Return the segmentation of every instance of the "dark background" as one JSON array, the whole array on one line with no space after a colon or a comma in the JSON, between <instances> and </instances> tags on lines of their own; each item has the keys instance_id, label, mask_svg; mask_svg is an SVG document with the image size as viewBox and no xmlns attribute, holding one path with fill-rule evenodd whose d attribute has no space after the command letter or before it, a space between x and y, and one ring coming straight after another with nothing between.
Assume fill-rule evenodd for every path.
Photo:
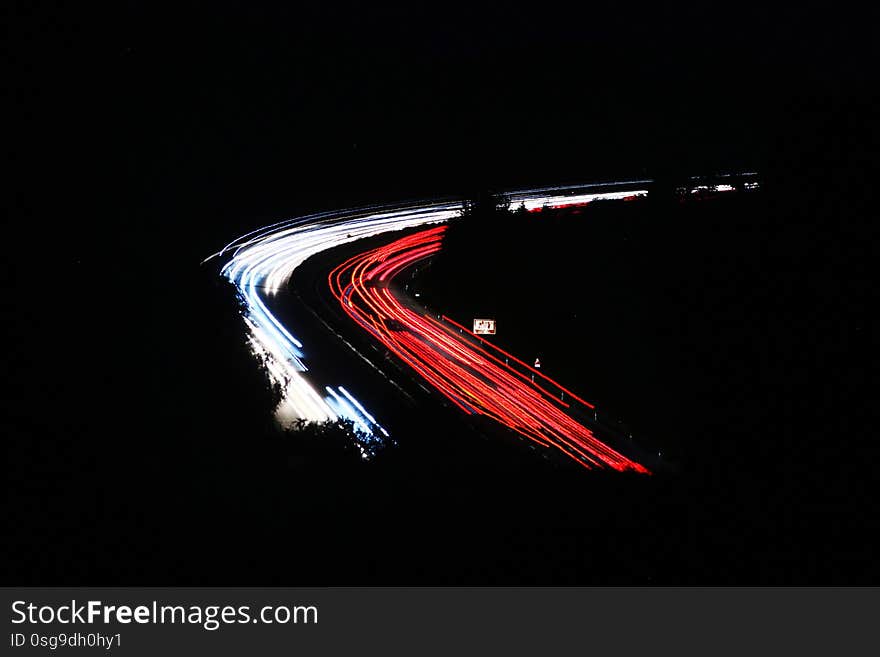
<instances>
[{"instance_id":1,"label":"dark background","mask_svg":"<svg viewBox=\"0 0 880 657\"><path fill-rule=\"evenodd\" d=\"M5 236L7 420L8 579L15 583L318 583L721 581L823 583L874 580L866 534L871 499L867 385L871 385L868 265L873 249L877 81L871 35L877 16L812 4L782 11L758 4L599 7L545 3L502 10L444 3L430 8L230 3L125 3L104 12L39 1L6 8L12 81L9 87L9 229ZM751 523L762 498L755 492L746 514L728 497L721 513L706 483L569 482L524 512L514 503L495 513L520 472L483 474L475 467L452 505L441 491L412 502L400 467L355 474L342 490L356 492L364 476L380 491L370 513L347 505L339 487L266 483L286 476L274 455L259 379L234 330L224 291L198 262L237 234L297 212L490 188L644 176L673 181L685 175L744 169L760 171L772 200L750 224L755 248L765 249L759 216L770 222L772 253L757 261L791 274L788 285L771 289L811 331L799 340L776 334L789 353L821 353L802 367L780 362L769 369L802 383L780 388L777 398L792 426L816 428L800 448L770 450L802 473L787 483L780 504L800 508L801 482L842 490L843 505ZM746 461L753 492L778 485L767 469ZM580 499L625 499L584 521ZM706 249L705 234L678 228L676 234L694 249ZM778 425L751 427L773 446ZM577 500L551 513L553 497Z\"/></svg>"}]
</instances>

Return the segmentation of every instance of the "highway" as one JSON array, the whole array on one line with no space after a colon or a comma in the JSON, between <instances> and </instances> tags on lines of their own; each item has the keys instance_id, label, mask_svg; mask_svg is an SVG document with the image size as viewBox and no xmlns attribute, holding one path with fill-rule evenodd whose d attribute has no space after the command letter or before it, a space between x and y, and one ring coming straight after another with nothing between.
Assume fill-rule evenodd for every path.
<instances>
[{"instance_id":1,"label":"highway","mask_svg":"<svg viewBox=\"0 0 880 657\"><path fill-rule=\"evenodd\" d=\"M405 306L388 285L403 271L439 251L445 225L421 231L352 257L331 272L328 279L332 292L347 314L463 412L484 415L542 446L556 448L587 468L612 468L619 471L630 470L645 473L646 469L598 440L591 431L566 413L571 404L562 400L566 390L547 377L514 358L518 368L500 360L512 356L486 342L484 347L464 338L466 328L442 317L437 318ZM536 384L521 369L530 370L559 391L555 394ZM569 392L569 399L593 408L592 404Z\"/></svg>"},{"instance_id":2,"label":"highway","mask_svg":"<svg viewBox=\"0 0 880 657\"><path fill-rule=\"evenodd\" d=\"M243 235L205 260L220 259L220 273L235 284L244 306L243 317L252 349L271 378L284 391L277 412L277 420L285 425L297 420L320 421L342 418L351 420L364 438L361 450L366 459L371 441L383 442L389 435L381 423L360 401L348 380L319 385L321 362L310 358L310 349L297 337L296 318L282 322L270 308L275 297L284 290L296 270L309 258L330 249L387 233L434 226L411 234L354 256L331 271L326 283L346 314L463 413L486 416L539 445L559 451L585 467L647 473L647 469L603 443L571 413L571 402L591 409L592 405L535 370L525 375L526 364L487 343L479 343L449 319L418 312L414 302L388 286L400 272L438 251L445 223L460 211L460 200L441 200L319 213L283 221ZM650 180L521 190L508 193L512 206L536 211L545 206L583 205L598 199L640 197L648 194L641 186ZM505 365L513 358L516 366ZM540 385L531 381L536 374Z\"/></svg>"}]
</instances>

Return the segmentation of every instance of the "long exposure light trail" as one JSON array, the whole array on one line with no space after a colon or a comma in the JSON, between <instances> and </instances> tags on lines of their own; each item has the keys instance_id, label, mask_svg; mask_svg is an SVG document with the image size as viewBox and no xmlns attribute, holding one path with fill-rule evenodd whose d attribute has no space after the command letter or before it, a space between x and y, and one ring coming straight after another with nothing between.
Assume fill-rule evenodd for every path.
<instances>
[{"instance_id":1,"label":"long exposure light trail","mask_svg":"<svg viewBox=\"0 0 880 657\"><path fill-rule=\"evenodd\" d=\"M262 362L272 381L282 388L282 399L276 411L277 419L285 426L299 419L316 422L341 418L350 419L363 435L378 439L389 434L352 394L342 386L324 386L320 393L308 376L307 359L302 342L276 318L267 305L267 300L277 294L293 273L307 258L329 248L382 233L449 219L455 212L452 207L438 207L426 204L420 207L401 208L394 211L378 209L347 213L323 213L281 222L246 235L231 243L211 258L232 255L220 271L235 284L244 303L244 317L253 351Z\"/></svg>"},{"instance_id":2,"label":"long exposure light trail","mask_svg":"<svg viewBox=\"0 0 880 657\"><path fill-rule=\"evenodd\" d=\"M346 313L460 409L468 413L485 415L542 446L556 448L588 468L608 468L646 473L647 469L616 451L596 438L592 432L564 411L569 406L469 339L463 339L457 329L465 328L452 322L452 330L427 314L406 306L387 287L400 272L439 251L445 225L421 231L350 258L331 272L328 279L332 291ZM543 379L557 389L566 390L542 374ZM592 405L569 393L572 397L592 408Z\"/></svg>"},{"instance_id":3,"label":"long exposure light trail","mask_svg":"<svg viewBox=\"0 0 880 657\"><path fill-rule=\"evenodd\" d=\"M380 440L389 434L353 394L341 384L327 385L311 372L307 346L296 335L295 327L283 324L270 310L270 300L281 291L299 266L313 255L344 244L385 233L445 222L459 214L460 201L446 200L318 213L287 220L247 233L206 259L218 258L225 261L220 272L236 285L244 307L243 313L251 347L274 383L284 391L275 416L284 425L296 420L319 421L347 418L370 440ZM559 410L567 405L557 400L552 404L524 403L522 395L523 374L508 370L501 374L492 370L493 380L471 381L468 389L461 388L461 367L472 367L474 362L501 363L495 356L455 339L444 326L429 318L419 318L422 336L433 338L435 347L428 354L422 337L400 331L394 343L410 347L397 354L465 412L480 412L544 445L553 445L588 466L603 465L620 469L641 469L595 439L590 432ZM378 337L392 332L385 321L396 318L404 326L419 316L403 308L388 291L385 282L414 261L435 253L439 241L412 246L411 253L393 254L383 271L375 273L377 282L369 295L376 315L355 318L360 325ZM531 211L545 206L580 205L600 199L646 196L647 190L635 188L649 180L589 185L562 186L516 191L507 195L513 206L524 205ZM352 302L350 295L342 300L347 312ZM548 394L536 389L536 394L548 399Z\"/></svg>"}]
</instances>

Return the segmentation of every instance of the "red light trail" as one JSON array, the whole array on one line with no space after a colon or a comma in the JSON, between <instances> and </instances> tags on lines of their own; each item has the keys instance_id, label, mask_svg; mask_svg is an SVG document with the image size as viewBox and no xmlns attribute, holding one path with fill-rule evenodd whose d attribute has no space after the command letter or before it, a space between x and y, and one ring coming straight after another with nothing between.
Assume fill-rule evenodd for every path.
<instances>
[{"instance_id":1,"label":"red light trail","mask_svg":"<svg viewBox=\"0 0 880 657\"><path fill-rule=\"evenodd\" d=\"M485 415L541 446L556 448L588 469L601 468L648 473L647 469L603 443L588 429L565 412L570 406L549 390L534 383L531 377L508 365L503 358L513 361L549 387L590 408L594 407L547 376L444 316L442 321L407 306L390 291L388 284L403 270L439 251L445 225L418 232L352 257L333 270L328 277L331 290L345 312L457 407L466 413Z\"/></svg>"}]
</instances>

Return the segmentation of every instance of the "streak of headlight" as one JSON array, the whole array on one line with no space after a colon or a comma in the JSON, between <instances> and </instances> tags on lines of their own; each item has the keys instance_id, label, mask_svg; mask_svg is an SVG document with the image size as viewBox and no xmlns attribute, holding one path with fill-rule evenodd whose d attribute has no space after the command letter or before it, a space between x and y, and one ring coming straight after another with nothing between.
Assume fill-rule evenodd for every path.
<instances>
[{"instance_id":1,"label":"streak of headlight","mask_svg":"<svg viewBox=\"0 0 880 657\"><path fill-rule=\"evenodd\" d=\"M586 204L596 200L616 200L631 197L646 197L648 193L647 190L628 190L630 191L608 192L603 192L588 194L557 196L543 196L531 197L527 199L521 199L520 202L528 210L540 208L545 205L554 207Z\"/></svg>"},{"instance_id":2,"label":"streak of headlight","mask_svg":"<svg viewBox=\"0 0 880 657\"><path fill-rule=\"evenodd\" d=\"M351 404L330 387L326 385L325 389L331 396L333 405L337 408L340 415L352 421L359 430L365 433L372 433L371 429L363 420Z\"/></svg>"}]
</instances>

